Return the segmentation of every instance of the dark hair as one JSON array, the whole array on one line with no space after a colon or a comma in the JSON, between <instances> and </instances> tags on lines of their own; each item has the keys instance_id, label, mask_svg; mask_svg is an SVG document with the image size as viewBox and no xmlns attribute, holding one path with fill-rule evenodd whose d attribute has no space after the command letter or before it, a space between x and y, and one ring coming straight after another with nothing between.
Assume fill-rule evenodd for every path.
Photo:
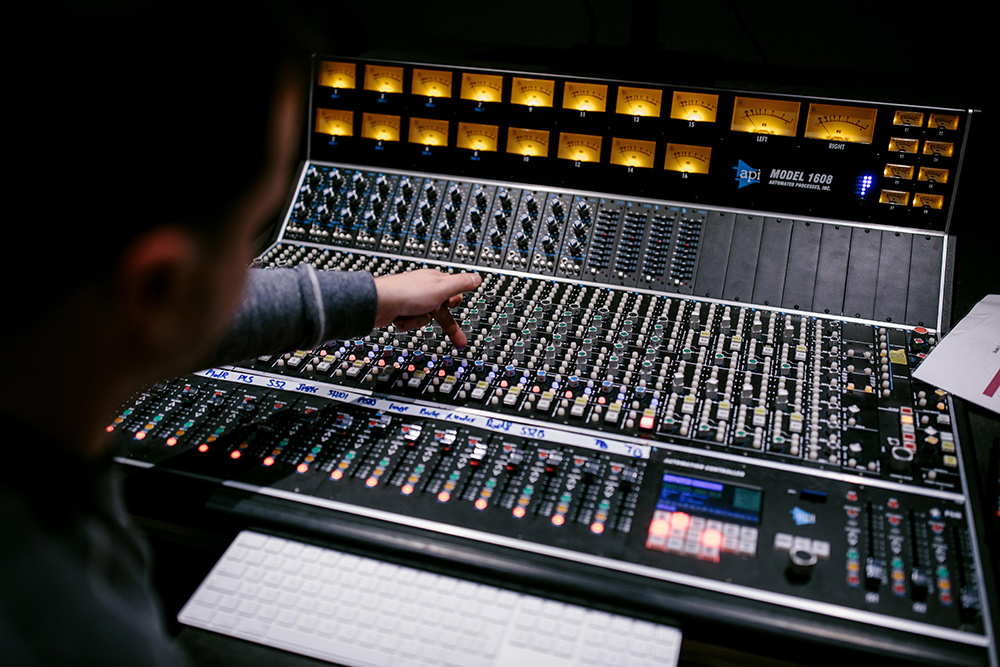
<instances>
[{"instance_id":1,"label":"dark hair","mask_svg":"<svg viewBox=\"0 0 1000 667\"><path fill-rule=\"evenodd\" d=\"M16 80L9 128L23 143L14 151L15 187L9 190L16 199L13 241L36 246L46 266L88 273L98 272L135 236L156 225L172 222L209 229L225 220L230 209L260 177L268 159L268 131L276 91L283 76L308 76L310 53L322 47L290 2L255 0L228 2L176 0L79 0L37 4L27 22L35 44L17 63L7 63Z\"/></svg>"}]
</instances>

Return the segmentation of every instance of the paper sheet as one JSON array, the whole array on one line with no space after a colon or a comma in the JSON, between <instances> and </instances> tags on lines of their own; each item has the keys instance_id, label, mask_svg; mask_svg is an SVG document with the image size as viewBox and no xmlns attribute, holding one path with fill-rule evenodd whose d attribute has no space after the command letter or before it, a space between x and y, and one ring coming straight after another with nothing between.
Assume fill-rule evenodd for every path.
<instances>
[{"instance_id":1,"label":"paper sheet","mask_svg":"<svg viewBox=\"0 0 1000 667\"><path fill-rule=\"evenodd\" d=\"M1000 414L1000 295L989 295L983 299L944 337L915 371L914 377Z\"/></svg>"}]
</instances>

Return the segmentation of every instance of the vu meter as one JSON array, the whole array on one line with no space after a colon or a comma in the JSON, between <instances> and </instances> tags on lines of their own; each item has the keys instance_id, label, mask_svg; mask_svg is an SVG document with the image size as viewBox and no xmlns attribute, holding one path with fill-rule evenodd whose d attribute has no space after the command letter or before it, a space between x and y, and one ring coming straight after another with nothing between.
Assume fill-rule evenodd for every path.
<instances>
[{"instance_id":1,"label":"vu meter","mask_svg":"<svg viewBox=\"0 0 1000 667\"><path fill-rule=\"evenodd\" d=\"M462 99L484 102L500 102L502 94L502 76L473 73L463 73L460 95Z\"/></svg>"},{"instance_id":2,"label":"vu meter","mask_svg":"<svg viewBox=\"0 0 1000 667\"><path fill-rule=\"evenodd\" d=\"M551 80L522 78L516 77L512 81L511 103L517 105L544 107L552 107L555 87L555 82Z\"/></svg>"},{"instance_id":3,"label":"vu meter","mask_svg":"<svg viewBox=\"0 0 1000 667\"><path fill-rule=\"evenodd\" d=\"M444 98L451 97L453 75L451 72L421 69L414 69L411 87L411 93L415 95L430 97L440 97Z\"/></svg>"},{"instance_id":4,"label":"vu meter","mask_svg":"<svg viewBox=\"0 0 1000 667\"><path fill-rule=\"evenodd\" d=\"M893 121L893 125L902 126L921 127L923 123L924 112L907 111L903 110L897 110L894 115Z\"/></svg>"},{"instance_id":5,"label":"vu meter","mask_svg":"<svg viewBox=\"0 0 1000 667\"><path fill-rule=\"evenodd\" d=\"M809 107L805 132L806 138L857 143L871 144L873 138L876 114L877 110L872 108L860 108L844 106L812 103Z\"/></svg>"},{"instance_id":6,"label":"vu meter","mask_svg":"<svg viewBox=\"0 0 1000 667\"><path fill-rule=\"evenodd\" d=\"M705 174L709 172L711 153L711 147L706 147L675 144L668 144L666 150L666 158L664 168L667 170L688 173Z\"/></svg>"},{"instance_id":7,"label":"vu meter","mask_svg":"<svg viewBox=\"0 0 1000 667\"><path fill-rule=\"evenodd\" d=\"M925 142L923 153L925 155L933 155L945 157L952 157L954 150L954 144L950 142L931 141L929 140Z\"/></svg>"},{"instance_id":8,"label":"vu meter","mask_svg":"<svg viewBox=\"0 0 1000 667\"><path fill-rule=\"evenodd\" d=\"M561 133L558 148L558 158L582 162L599 162L602 140L600 136L587 135L568 133Z\"/></svg>"},{"instance_id":9,"label":"vu meter","mask_svg":"<svg viewBox=\"0 0 1000 667\"><path fill-rule=\"evenodd\" d=\"M931 113L929 117L928 127L931 128L952 130L956 130L958 128L959 118L957 115L935 113Z\"/></svg>"},{"instance_id":10,"label":"vu meter","mask_svg":"<svg viewBox=\"0 0 1000 667\"><path fill-rule=\"evenodd\" d=\"M498 127L493 125L477 124L460 122L458 125L458 132L457 147L467 149L478 151L496 151L498 142Z\"/></svg>"},{"instance_id":11,"label":"vu meter","mask_svg":"<svg viewBox=\"0 0 1000 667\"><path fill-rule=\"evenodd\" d=\"M800 106L799 102L741 97L735 98L732 126L732 131L783 136L795 136Z\"/></svg>"},{"instance_id":12,"label":"vu meter","mask_svg":"<svg viewBox=\"0 0 1000 667\"><path fill-rule=\"evenodd\" d=\"M356 64L349 63L325 61L321 63L319 70L319 85L326 87L349 89L355 88L356 75Z\"/></svg>"},{"instance_id":13,"label":"vu meter","mask_svg":"<svg viewBox=\"0 0 1000 667\"><path fill-rule=\"evenodd\" d=\"M507 152L525 156L548 156L549 131L525 129L511 127L508 132L507 145Z\"/></svg>"},{"instance_id":14,"label":"vu meter","mask_svg":"<svg viewBox=\"0 0 1000 667\"><path fill-rule=\"evenodd\" d=\"M630 167L653 168L655 148L655 142L630 139L621 139L616 137L612 139L611 163Z\"/></svg>"},{"instance_id":15,"label":"vu meter","mask_svg":"<svg viewBox=\"0 0 1000 667\"><path fill-rule=\"evenodd\" d=\"M882 190L880 194L879 203L905 206L909 200L909 193L904 191Z\"/></svg>"},{"instance_id":16,"label":"vu meter","mask_svg":"<svg viewBox=\"0 0 1000 667\"><path fill-rule=\"evenodd\" d=\"M408 142L428 146L443 146L447 145L448 139L448 129L449 123L445 120L428 119L416 118L410 118Z\"/></svg>"},{"instance_id":17,"label":"vu meter","mask_svg":"<svg viewBox=\"0 0 1000 667\"><path fill-rule=\"evenodd\" d=\"M918 193L914 195L913 206L921 208L940 209L943 207L943 196L932 194Z\"/></svg>"},{"instance_id":18,"label":"vu meter","mask_svg":"<svg viewBox=\"0 0 1000 667\"><path fill-rule=\"evenodd\" d=\"M717 113L719 96L714 94L691 93L675 91L672 100L670 118L698 122L715 122Z\"/></svg>"},{"instance_id":19,"label":"vu meter","mask_svg":"<svg viewBox=\"0 0 1000 667\"><path fill-rule=\"evenodd\" d=\"M625 115L659 117L662 98L662 91L658 90L622 86L619 89L616 107L616 113Z\"/></svg>"},{"instance_id":20,"label":"vu meter","mask_svg":"<svg viewBox=\"0 0 1000 667\"><path fill-rule=\"evenodd\" d=\"M916 139L897 137L891 137L888 150L903 153L917 153L918 140Z\"/></svg>"},{"instance_id":21,"label":"vu meter","mask_svg":"<svg viewBox=\"0 0 1000 667\"><path fill-rule=\"evenodd\" d=\"M365 70L364 90L387 93L401 93L403 90L403 67L398 67L371 65L366 65Z\"/></svg>"},{"instance_id":22,"label":"vu meter","mask_svg":"<svg viewBox=\"0 0 1000 667\"><path fill-rule=\"evenodd\" d=\"M353 136L353 112L324 109L318 109L315 130L317 133L335 136Z\"/></svg>"},{"instance_id":23,"label":"vu meter","mask_svg":"<svg viewBox=\"0 0 1000 667\"><path fill-rule=\"evenodd\" d=\"M925 181L935 183L947 183L948 180L949 170L944 168L920 167L918 178L919 181Z\"/></svg>"},{"instance_id":24,"label":"vu meter","mask_svg":"<svg viewBox=\"0 0 1000 667\"><path fill-rule=\"evenodd\" d=\"M364 113L362 120L362 137L382 141L398 141L400 137L400 116Z\"/></svg>"},{"instance_id":25,"label":"vu meter","mask_svg":"<svg viewBox=\"0 0 1000 667\"><path fill-rule=\"evenodd\" d=\"M608 86L601 84L566 82L564 90L563 103L563 108L582 111L605 112Z\"/></svg>"},{"instance_id":26,"label":"vu meter","mask_svg":"<svg viewBox=\"0 0 1000 667\"><path fill-rule=\"evenodd\" d=\"M888 163L885 167L883 175L888 178L892 178L904 180L912 180L914 171L914 167L911 165L896 164Z\"/></svg>"}]
</instances>

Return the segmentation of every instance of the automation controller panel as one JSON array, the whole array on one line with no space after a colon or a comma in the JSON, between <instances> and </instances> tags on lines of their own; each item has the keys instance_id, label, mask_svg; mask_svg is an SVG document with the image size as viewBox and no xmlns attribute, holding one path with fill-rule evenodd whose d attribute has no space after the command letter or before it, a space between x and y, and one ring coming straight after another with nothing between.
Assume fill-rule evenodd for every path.
<instances>
[{"instance_id":1,"label":"automation controller panel","mask_svg":"<svg viewBox=\"0 0 1000 667\"><path fill-rule=\"evenodd\" d=\"M947 232L970 114L965 111L663 87L646 84L344 59L317 59L310 115L310 153L276 239L253 263L262 271L308 263L321 270L361 270L384 275L426 266L481 273L483 283L453 310L470 343L458 351L434 324L416 331L378 330L365 337L262 357L156 384L124 406L108 427L123 443L121 463L210 479L296 507L305 506L555 560L579 575L582 591L594 569L718 601L715 628L664 601L662 610L694 638L743 624L740 608L759 610L777 635L807 642L806 622L832 623L848 650L904 661L997 664L983 569L954 407L948 395L911 377L940 335L949 269ZM780 643L755 649L793 659Z\"/></svg>"}]
</instances>

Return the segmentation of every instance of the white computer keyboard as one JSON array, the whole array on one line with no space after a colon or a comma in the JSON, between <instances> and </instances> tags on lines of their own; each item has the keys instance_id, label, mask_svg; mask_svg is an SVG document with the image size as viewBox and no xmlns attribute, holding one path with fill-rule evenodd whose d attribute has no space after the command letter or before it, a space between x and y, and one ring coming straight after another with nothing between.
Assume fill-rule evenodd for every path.
<instances>
[{"instance_id":1,"label":"white computer keyboard","mask_svg":"<svg viewBox=\"0 0 1000 667\"><path fill-rule=\"evenodd\" d=\"M184 624L345 665L361 667L407 665L554 667L574 665L614 665L671 667L677 663L681 640L678 629L368 558L245 530L237 537L177 617Z\"/></svg>"}]
</instances>

